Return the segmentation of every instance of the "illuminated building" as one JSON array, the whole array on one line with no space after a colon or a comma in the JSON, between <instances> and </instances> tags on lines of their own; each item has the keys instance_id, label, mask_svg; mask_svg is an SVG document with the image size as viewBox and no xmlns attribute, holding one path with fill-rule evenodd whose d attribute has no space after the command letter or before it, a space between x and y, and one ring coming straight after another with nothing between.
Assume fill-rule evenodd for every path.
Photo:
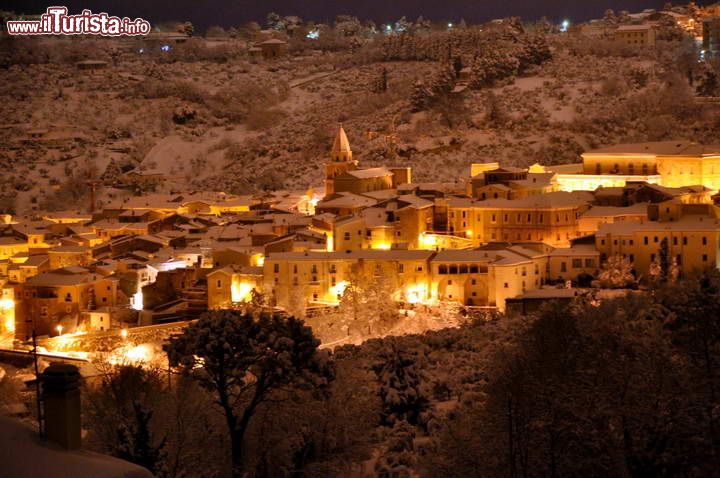
<instances>
[{"instance_id":1,"label":"illuminated building","mask_svg":"<svg viewBox=\"0 0 720 478\"><path fill-rule=\"evenodd\" d=\"M58 325L62 326L65 332L71 333L88 320L87 312L109 307L116 307L119 303L118 279L101 276L81 267L68 267L37 275L30 278L16 289L16 337L21 340L27 340L34 328L38 335L52 334Z\"/></svg>"},{"instance_id":2,"label":"illuminated building","mask_svg":"<svg viewBox=\"0 0 720 478\"><path fill-rule=\"evenodd\" d=\"M401 167L393 168L379 167L363 169L359 169L357 160L353 160L353 154L346 133L340 125L331 150L331 160L325 165L325 198L330 201L336 193L350 193L358 195L366 193L393 189L402 184L407 184L411 182L411 171L409 167Z\"/></svg>"},{"instance_id":3,"label":"illuminated building","mask_svg":"<svg viewBox=\"0 0 720 478\"><path fill-rule=\"evenodd\" d=\"M718 248L720 244L720 222L718 218L718 209L711 205L685 205L676 201L667 202L649 206L648 214L649 220L619 222L610 224L601 224L595 236L595 247L599 251L601 261L605 261L609 257L618 255L626 258L632 263L637 275L647 278L652 263L665 258L667 268L671 263L676 265L682 277L696 277L704 270L718 267Z\"/></svg>"},{"instance_id":4,"label":"illuminated building","mask_svg":"<svg viewBox=\"0 0 720 478\"><path fill-rule=\"evenodd\" d=\"M272 303L281 307L287 307L293 299L293 294L301 294L303 299L310 305L337 304L347 284L362 277L364 282L380 276L385 280L390 281L397 292L398 300L402 300L407 293L414 302L428 299L423 293L429 289L428 259L433 255L432 251L410 250L370 250L364 249L333 252L291 252L270 254L266 259L263 271L265 290Z\"/></svg>"},{"instance_id":5,"label":"illuminated building","mask_svg":"<svg viewBox=\"0 0 720 478\"><path fill-rule=\"evenodd\" d=\"M254 267L227 266L222 268L214 270L207 275L207 279L208 309L214 309L227 308L234 303L247 302L252 299L252 293L253 289L260 294L263 290L262 275L262 267Z\"/></svg>"},{"instance_id":6,"label":"illuminated building","mask_svg":"<svg viewBox=\"0 0 720 478\"><path fill-rule=\"evenodd\" d=\"M540 195L534 195L515 200L497 199L478 201L467 198L451 198L447 200L447 230L449 234L472 239L475 246L490 242L541 242L557 247L567 247L571 240L579 236L578 219L588 209L593 196L582 193L555 192Z\"/></svg>"},{"instance_id":7,"label":"illuminated building","mask_svg":"<svg viewBox=\"0 0 720 478\"><path fill-rule=\"evenodd\" d=\"M583 175L594 176L596 181L616 179L620 182L613 184L597 184L597 186L624 186L627 181L644 181L668 187L677 187L701 185L714 190L720 189L720 145L704 145L683 141L665 141L633 144L622 144L589 151L583 154ZM563 188L572 187L572 183L566 182L559 176L558 180L564 184ZM568 178L573 180L582 178Z\"/></svg>"}]
</instances>

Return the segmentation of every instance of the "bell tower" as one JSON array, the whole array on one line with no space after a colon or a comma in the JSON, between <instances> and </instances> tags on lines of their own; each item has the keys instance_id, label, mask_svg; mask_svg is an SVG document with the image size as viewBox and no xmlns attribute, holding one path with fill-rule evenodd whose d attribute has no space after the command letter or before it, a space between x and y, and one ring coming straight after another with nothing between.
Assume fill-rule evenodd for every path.
<instances>
[{"instance_id":1,"label":"bell tower","mask_svg":"<svg viewBox=\"0 0 720 478\"><path fill-rule=\"evenodd\" d=\"M357 169L357 162L352 159L352 153L347 136L341 124L340 125L331 150L331 156L330 160L325 167L325 197L334 194L334 178L346 172Z\"/></svg>"}]
</instances>

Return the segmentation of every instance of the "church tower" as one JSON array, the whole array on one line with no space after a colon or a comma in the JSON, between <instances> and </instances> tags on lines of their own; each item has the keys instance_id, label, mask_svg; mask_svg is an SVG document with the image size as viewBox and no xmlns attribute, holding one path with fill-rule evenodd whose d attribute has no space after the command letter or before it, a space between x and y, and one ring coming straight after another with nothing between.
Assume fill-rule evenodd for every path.
<instances>
[{"instance_id":1,"label":"church tower","mask_svg":"<svg viewBox=\"0 0 720 478\"><path fill-rule=\"evenodd\" d=\"M357 162L352 159L352 153L347 136L341 124L340 125L331 150L331 158L325 167L325 193L326 197L334 194L334 178L346 172L357 169Z\"/></svg>"}]
</instances>

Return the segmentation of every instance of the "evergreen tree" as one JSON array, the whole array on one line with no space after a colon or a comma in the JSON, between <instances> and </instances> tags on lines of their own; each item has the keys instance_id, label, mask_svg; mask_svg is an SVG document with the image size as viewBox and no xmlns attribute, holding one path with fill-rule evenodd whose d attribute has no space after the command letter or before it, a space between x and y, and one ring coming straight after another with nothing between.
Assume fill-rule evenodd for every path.
<instances>
[{"instance_id":1,"label":"evergreen tree","mask_svg":"<svg viewBox=\"0 0 720 478\"><path fill-rule=\"evenodd\" d=\"M375 372L380 383L380 389L379 393L384 407L382 419L384 423L391 426L400 421L405 420L410 423L416 425L420 416L430 405L423 389L423 378L418 369L415 357L400 349L395 340L390 339L388 345L380 354L381 361L372 367Z\"/></svg>"},{"instance_id":2,"label":"evergreen tree","mask_svg":"<svg viewBox=\"0 0 720 478\"><path fill-rule=\"evenodd\" d=\"M503 46L491 44L485 48L481 54L477 56L471 68L472 70L471 85L475 88L490 86L498 81L514 75L518 72L519 62L517 58L506 50Z\"/></svg>"},{"instance_id":3,"label":"evergreen tree","mask_svg":"<svg viewBox=\"0 0 720 478\"><path fill-rule=\"evenodd\" d=\"M412 111L417 112L426 110L430 104L432 95L430 91L424 84L422 81L418 80L415 83L412 94L410 99Z\"/></svg>"},{"instance_id":4,"label":"evergreen tree","mask_svg":"<svg viewBox=\"0 0 720 478\"><path fill-rule=\"evenodd\" d=\"M434 100L447 95L452 91L455 85L456 77L453 67L449 64L444 64L436 73L430 86L431 95Z\"/></svg>"},{"instance_id":5,"label":"evergreen tree","mask_svg":"<svg viewBox=\"0 0 720 478\"><path fill-rule=\"evenodd\" d=\"M104 183L108 185L112 185L116 183L122 174L122 170L118 164L114 159L111 159L101 177L101 179Z\"/></svg>"},{"instance_id":6,"label":"evergreen tree","mask_svg":"<svg viewBox=\"0 0 720 478\"><path fill-rule=\"evenodd\" d=\"M667 281L669 277L670 266L670 262L668 242L667 238L663 238L660 245L658 256L660 268L661 273L660 274L661 280Z\"/></svg>"},{"instance_id":7,"label":"evergreen tree","mask_svg":"<svg viewBox=\"0 0 720 478\"><path fill-rule=\"evenodd\" d=\"M387 69L383 66L378 72L376 76L371 85L371 90L376 93L382 93L387 91Z\"/></svg>"},{"instance_id":8,"label":"evergreen tree","mask_svg":"<svg viewBox=\"0 0 720 478\"><path fill-rule=\"evenodd\" d=\"M153 415L152 411L146 409L137 399L133 404L133 410L134 420L130 423L123 423L118 426L118 441L121 445L117 451L118 457L144 467L156 476L162 469L166 439L164 438L156 445L150 430L150 423Z\"/></svg>"},{"instance_id":9,"label":"evergreen tree","mask_svg":"<svg viewBox=\"0 0 720 478\"><path fill-rule=\"evenodd\" d=\"M705 97L717 96L720 88L720 83L716 71L710 66L706 64L703 68L698 83L696 87L696 91L699 96L707 96Z\"/></svg>"},{"instance_id":10,"label":"evergreen tree","mask_svg":"<svg viewBox=\"0 0 720 478\"><path fill-rule=\"evenodd\" d=\"M298 319L264 315L257 317L228 310L208 311L178 335L173 336L165 346L170 366L179 368L183 373L198 381L201 386L214 394L224 414L231 443L231 454L234 477L244 476L244 438L250 422L258 407L269 400L273 392L301 384L312 390L318 390L325 387L333 377L333 368L322 353L318 353L319 341L314 337L311 329Z\"/></svg>"},{"instance_id":11,"label":"evergreen tree","mask_svg":"<svg viewBox=\"0 0 720 478\"><path fill-rule=\"evenodd\" d=\"M457 55L453 57L452 62L453 69L455 73L455 77L458 78L464 66L462 61L462 57L459 55Z\"/></svg>"}]
</instances>

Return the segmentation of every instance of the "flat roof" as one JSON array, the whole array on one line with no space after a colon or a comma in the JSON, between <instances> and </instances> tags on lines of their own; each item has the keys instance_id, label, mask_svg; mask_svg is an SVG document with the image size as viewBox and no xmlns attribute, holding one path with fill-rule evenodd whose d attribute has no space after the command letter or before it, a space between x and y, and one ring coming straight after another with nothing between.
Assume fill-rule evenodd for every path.
<instances>
[{"instance_id":1,"label":"flat roof","mask_svg":"<svg viewBox=\"0 0 720 478\"><path fill-rule=\"evenodd\" d=\"M720 145L705 145L687 141L679 140L674 141L667 141L625 144L620 144L596 149L585 152L582 156L589 155L604 155L608 154L627 155L645 155L668 156L711 156L720 155Z\"/></svg>"}]
</instances>

